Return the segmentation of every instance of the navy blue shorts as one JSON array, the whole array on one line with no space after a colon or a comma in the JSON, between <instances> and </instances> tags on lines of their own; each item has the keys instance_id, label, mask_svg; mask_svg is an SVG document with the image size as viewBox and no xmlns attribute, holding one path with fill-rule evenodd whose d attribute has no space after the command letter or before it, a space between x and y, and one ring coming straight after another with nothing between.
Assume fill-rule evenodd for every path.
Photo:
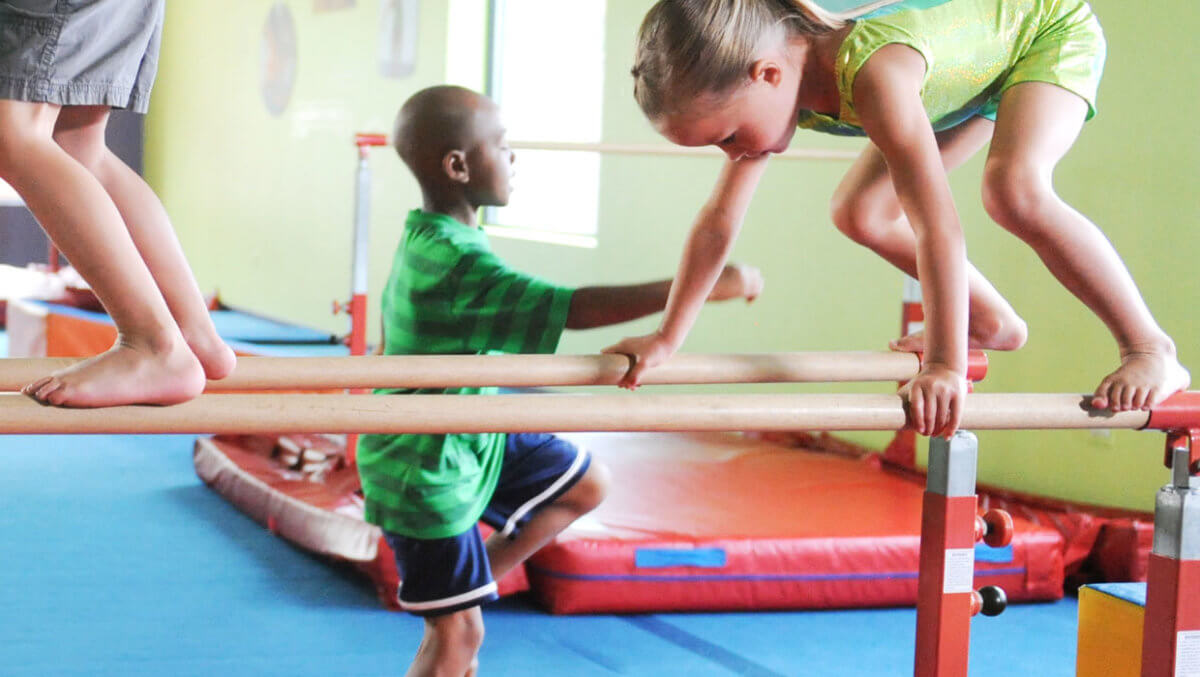
<instances>
[{"instance_id":1,"label":"navy blue shorts","mask_svg":"<svg viewBox=\"0 0 1200 677\"><path fill-rule=\"evenodd\" d=\"M420 616L434 616L447 614L498 599L497 586L493 578L484 542L478 526L474 526L466 532L442 539L416 539L385 532L385 537L395 554L401 581L399 603L404 610ZM538 510L559 498L583 476L590 464L589 452L551 434L507 434L505 453L497 487L481 519L503 536L513 537Z\"/></svg>"}]
</instances>

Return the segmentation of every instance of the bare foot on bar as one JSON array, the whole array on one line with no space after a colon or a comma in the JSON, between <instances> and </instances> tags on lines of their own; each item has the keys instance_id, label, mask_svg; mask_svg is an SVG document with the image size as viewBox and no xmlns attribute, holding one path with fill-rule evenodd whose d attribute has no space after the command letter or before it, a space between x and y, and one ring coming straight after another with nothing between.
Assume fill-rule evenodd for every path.
<instances>
[{"instance_id":1,"label":"bare foot on bar","mask_svg":"<svg viewBox=\"0 0 1200 677\"><path fill-rule=\"evenodd\" d=\"M971 317L968 332L968 348L974 350L987 350L1012 351L1021 348L1026 342L1028 335L1026 323L1017 315L1002 319L990 319ZM893 351L908 352L924 352L926 348L925 334L922 329L897 340L889 341L889 346Z\"/></svg>"},{"instance_id":2,"label":"bare foot on bar","mask_svg":"<svg viewBox=\"0 0 1200 677\"><path fill-rule=\"evenodd\" d=\"M201 393L205 385L204 371L196 357L184 342L180 342L165 352L150 352L119 343L104 353L78 363L28 385L21 392L44 404L67 407L101 407L134 404L170 405L190 400Z\"/></svg>"},{"instance_id":3,"label":"bare foot on bar","mask_svg":"<svg viewBox=\"0 0 1200 677\"><path fill-rule=\"evenodd\" d=\"M1190 373L1178 361L1173 343L1168 339L1165 344L1153 346L1136 346L1122 351L1121 366L1103 380L1095 392L1092 402L1094 408L1116 411L1144 410L1152 408L1171 395L1187 388L1190 384Z\"/></svg>"},{"instance_id":4,"label":"bare foot on bar","mask_svg":"<svg viewBox=\"0 0 1200 677\"><path fill-rule=\"evenodd\" d=\"M199 360L207 379L214 380L220 380L230 375L235 368L237 359L233 350L213 331L206 330L194 333L184 332L185 338L193 353Z\"/></svg>"}]
</instances>

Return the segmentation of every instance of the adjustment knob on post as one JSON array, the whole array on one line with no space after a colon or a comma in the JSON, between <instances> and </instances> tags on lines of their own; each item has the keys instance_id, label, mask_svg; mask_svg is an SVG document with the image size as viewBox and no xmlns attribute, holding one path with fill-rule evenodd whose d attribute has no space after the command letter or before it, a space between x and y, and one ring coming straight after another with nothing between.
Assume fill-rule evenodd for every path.
<instances>
[{"instance_id":1,"label":"adjustment knob on post","mask_svg":"<svg viewBox=\"0 0 1200 677\"><path fill-rule=\"evenodd\" d=\"M1011 543L1014 532L1014 523L1010 514L1003 510L991 509L982 516L977 516L975 527L975 537L977 541L982 539L986 544L992 547L1004 547Z\"/></svg>"},{"instance_id":2,"label":"adjustment knob on post","mask_svg":"<svg viewBox=\"0 0 1200 677\"><path fill-rule=\"evenodd\" d=\"M997 616L1007 608L1007 595L999 586L986 586L971 594L970 607L970 615L974 616L980 613L986 616Z\"/></svg>"}]
</instances>

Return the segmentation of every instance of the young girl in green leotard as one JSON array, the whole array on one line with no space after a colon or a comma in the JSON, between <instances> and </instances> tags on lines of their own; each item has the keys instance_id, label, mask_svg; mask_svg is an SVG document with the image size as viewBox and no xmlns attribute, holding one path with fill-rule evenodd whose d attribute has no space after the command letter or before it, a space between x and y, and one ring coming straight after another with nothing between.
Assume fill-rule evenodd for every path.
<instances>
[{"instance_id":1,"label":"young girl in green leotard","mask_svg":"<svg viewBox=\"0 0 1200 677\"><path fill-rule=\"evenodd\" d=\"M692 227L663 321L655 333L627 339L607 350L636 358L623 385L635 388L643 371L667 359L681 345L731 248L770 154L784 151L798 126L834 133L866 135L870 141L835 193L832 210L836 227L923 283L926 332L896 341L895 349L926 352L922 371L903 388L916 429L923 434L951 435L961 421L967 348L1016 350L1026 341L1026 325L986 279L967 262L963 235L945 173L990 142L983 180L983 203L991 218L1032 246L1053 274L1109 327L1118 345L1122 362L1095 390L1092 406L1118 411L1150 407L1189 384L1189 374L1178 362L1173 342L1153 319L1124 264L1100 230L1053 192L1051 173L1092 114L1106 46L1097 20L1084 0L915 0L873 4L855 17L827 13L806 0L661 0L649 12L640 30L634 70L636 101L659 132L674 143L687 146L717 145L729 156L714 189Z\"/></svg>"}]
</instances>

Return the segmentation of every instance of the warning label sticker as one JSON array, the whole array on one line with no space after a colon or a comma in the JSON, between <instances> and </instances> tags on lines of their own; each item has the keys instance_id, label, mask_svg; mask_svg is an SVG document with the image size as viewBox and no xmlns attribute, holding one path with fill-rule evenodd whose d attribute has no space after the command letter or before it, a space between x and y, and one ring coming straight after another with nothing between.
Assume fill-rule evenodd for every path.
<instances>
[{"instance_id":1,"label":"warning label sticker","mask_svg":"<svg viewBox=\"0 0 1200 677\"><path fill-rule=\"evenodd\" d=\"M973 591L974 556L974 548L964 548L962 549L946 549L945 554L945 560L943 593L961 593Z\"/></svg>"},{"instance_id":2,"label":"warning label sticker","mask_svg":"<svg viewBox=\"0 0 1200 677\"><path fill-rule=\"evenodd\" d=\"M1200 631L1182 631L1177 633L1174 677L1200 677Z\"/></svg>"}]
</instances>

